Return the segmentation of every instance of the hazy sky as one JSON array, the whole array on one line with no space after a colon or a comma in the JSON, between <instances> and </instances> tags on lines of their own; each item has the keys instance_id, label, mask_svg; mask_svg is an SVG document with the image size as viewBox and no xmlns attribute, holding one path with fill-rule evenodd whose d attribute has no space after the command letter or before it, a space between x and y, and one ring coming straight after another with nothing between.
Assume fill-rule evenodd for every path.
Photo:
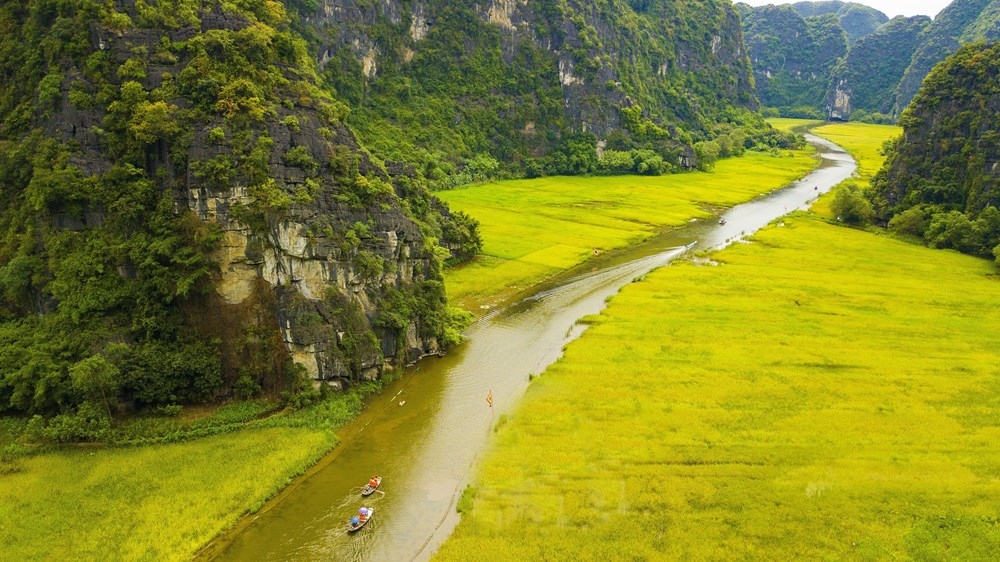
<instances>
[{"instance_id":1,"label":"hazy sky","mask_svg":"<svg viewBox=\"0 0 1000 562\"><path fill-rule=\"evenodd\" d=\"M872 7L884 13L891 18L897 15L911 16L916 15L926 15L932 18L953 0L844 0L851 1ZM760 6L770 4L794 3L799 0L740 0L752 6Z\"/></svg>"}]
</instances>

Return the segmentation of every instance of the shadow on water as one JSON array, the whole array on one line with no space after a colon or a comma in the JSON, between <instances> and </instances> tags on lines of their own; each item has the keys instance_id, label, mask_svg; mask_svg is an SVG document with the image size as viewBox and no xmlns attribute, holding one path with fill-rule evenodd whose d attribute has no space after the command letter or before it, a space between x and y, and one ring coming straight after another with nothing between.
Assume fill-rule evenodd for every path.
<instances>
[{"instance_id":1,"label":"shadow on water","mask_svg":"<svg viewBox=\"0 0 1000 562\"><path fill-rule=\"evenodd\" d=\"M445 357L422 360L370 401L364 413L340 431L341 443L313 472L298 481L291 490L201 556L215 560L296 561L305 560L427 560L458 523L455 505L500 416L511 411L526 389L530 374L539 374L560 356L564 346L584 331L578 320L603 308L607 298L634 279L690 251L721 247L753 232L792 210L805 209L815 198L852 174L856 164L839 147L812 135L806 135L822 157L821 167L791 186L724 212L725 223L699 220L636 247L597 258L538 287L510 305L494 310L477 320L467 332L468 341ZM375 507L376 514L366 528L347 534L346 522L363 504ZM383 496L370 500L361 498L357 490L376 471L383 477ZM492 392L493 408L485 401Z\"/></svg>"}]
</instances>

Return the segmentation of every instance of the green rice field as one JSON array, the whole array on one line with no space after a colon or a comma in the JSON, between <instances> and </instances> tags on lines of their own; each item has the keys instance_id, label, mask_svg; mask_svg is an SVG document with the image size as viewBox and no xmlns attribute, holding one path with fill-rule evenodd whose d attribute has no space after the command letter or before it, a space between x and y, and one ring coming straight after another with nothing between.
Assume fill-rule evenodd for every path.
<instances>
[{"instance_id":1,"label":"green rice field","mask_svg":"<svg viewBox=\"0 0 1000 562\"><path fill-rule=\"evenodd\" d=\"M320 458L334 443L333 432L295 428L262 428L215 436L184 443L127 448L88 448L68 449L17 460L17 470L0 477L0 560L147 561L189 560L198 549L249 512L254 511Z\"/></svg>"},{"instance_id":2,"label":"green rice field","mask_svg":"<svg viewBox=\"0 0 1000 562\"><path fill-rule=\"evenodd\" d=\"M490 183L437 193L451 208L463 211L479 220L484 245L481 254L470 263L445 272L450 300L471 308L476 304L509 295L586 260L596 249L601 252L637 243L669 227L680 225L693 218L705 218L712 215L712 209L731 206L780 187L804 175L816 165L812 150L776 153L749 152L745 156L718 161L713 172L657 176L551 177Z\"/></svg>"},{"instance_id":3,"label":"green rice field","mask_svg":"<svg viewBox=\"0 0 1000 562\"><path fill-rule=\"evenodd\" d=\"M464 502L462 521L434 560L478 560L485 551L497 560L988 560L1000 549L1000 348L1000 308L995 305L1000 283L994 263L954 253L937 251L829 224L815 215L797 213L742 243L698 260L667 266L624 288L555 364L533 381L521 405L499 428Z\"/></svg>"},{"instance_id":4,"label":"green rice field","mask_svg":"<svg viewBox=\"0 0 1000 562\"><path fill-rule=\"evenodd\" d=\"M849 152L858 163L856 178L846 181L857 183L863 188L868 186L873 176L882 166L885 158L881 153L881 147L887 141L901 134L903 129L896 126L856 123L834 123L811 128L811 132L838 144ZM814 204L810 210L824 218L833 218L834 214L829 208L835 190L831 190Z\"/></svg>"},{"instance_id":5,"label":"green rice field","mask_svg":"<svg viewBox=\"0 0 1000 562\"><path fill-rule=\"evenodd\" d=\"M873 176L881 168L884 158L880 151L885 142L902 134L902 128L894 125L883 125L856 123L831 123L810 129L812 133L830 140L848 150L859 163L858 175L864 184L868 184Z\"/></svg>"},{"instance_id":6,"label":"green rice field","mask_svg":"<svg viewBox=\"0 0 1000 562\"><path fill-rule=\"evenodd\" d=\"M791 131L796 128L821 123L823 122L819 121L806 119L786 118L768 118L766 122L776 129L783 131Z\"/></svg>"}]
</instances>

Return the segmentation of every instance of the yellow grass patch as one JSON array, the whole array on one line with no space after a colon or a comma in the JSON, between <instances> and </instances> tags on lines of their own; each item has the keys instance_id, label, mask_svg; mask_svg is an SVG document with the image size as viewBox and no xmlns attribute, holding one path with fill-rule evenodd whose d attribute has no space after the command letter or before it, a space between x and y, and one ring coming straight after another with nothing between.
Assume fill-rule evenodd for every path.
<instances>
[{"instance_id":1,"label":"yellow grass patch","mask_svg":"<svg viewBox=\"0 0 1000 562\"><path fill-rule=\"evenodd\" d=\"M478 560L484 552L499 560L649 560L991 559L1000 546L1000 447L1000 312L995 296L1000 288L994 264L956 253L936 251L825 223L815 216L799 213L755 235L751 244L739 244L713 255L717 267L676 262L623 289L578 341L568 344L564 357L536 379L516 413L497 431L495 444L478 470L476 498L435 560Z\"/></svg>"},{"instance_id":2,"label":"yellow grass patch","mask_svg":"<svg viewBox=\"0 0 1000 562\"><path fill-rule=\"evenodd\" d=\"M445 276L450 298L471 308L475 302L495 295L525 288L587 259L595 248L604 251L637 243L667 228L680 225L695 217L709 217L712 207L728 207L776 189L806 174L815 164L811 149L774 155L752 152L742 157L719 161L712 172L679 174L663 176L553 177L492 183L437 193L453 209L464 211L479 220L484 244L482 254L470 263L447 271Z\"/></svg>"},{"instance_id":3,"label":"yellow grass patch","mask_svg":"<svg viewBox=\"0 0 1000 562\"><path fill-rule=\"evenodd\" d=\"M333 432L306 429L266 428L214 436L185 443L128 448L64 450L17 460L19 471L0 475L0 560L151 561L189 560L200 547L279 491L334 445Z\"/></svg>"},{"instance_id":4,"label":"yellow grass patch","mask_svg":"<svg viewBox=\"0 0 1000 562\"><path fill-rule=\"evenodd\" d=\"M767 123L776 129L783 131L791 131L796 128L816 124L823 123L819 121L807 119L785 118L766 118Z\"/></svg>"},{"instance_id":5,"label":"yellow grass patch","mask_svg":"<svg viewBox=\"0 0 1000 562\"><path fill-rule=\"evenodd\" d=\"M837 144L849 152L858 164L857 181L863 188L869 185L873 177L883 165L885 157L881 152L885 142L902 134L902 128L890 125L881 125L849 122L830 124L812 128L811 132ZM835 190L831 190L817 201L810 210L822 217L834 218L830 206Z\"/></svg>"}]
</instances>

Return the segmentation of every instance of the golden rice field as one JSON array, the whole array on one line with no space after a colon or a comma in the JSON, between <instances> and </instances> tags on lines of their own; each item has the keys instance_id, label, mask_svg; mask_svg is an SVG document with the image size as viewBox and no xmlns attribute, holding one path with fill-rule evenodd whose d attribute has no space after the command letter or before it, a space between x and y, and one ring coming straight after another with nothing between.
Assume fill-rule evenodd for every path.
<instances>
[{"instance_id":1,"label":"golden rice field","mask_svg":"<svg viewBox=\"0 0 1000 562\"><path fill-rule=\"evenodd\" d=\"M1000 309L997 304L1000 281L994 263L950 252L938 251L830 224L812 214L800 213L700 262L676 263L622 289L579 340L568 345L563 358L534 380L518 410L496 430L494 444L478 468L473 500L463 502L462 521L434 560L479 560L484 553L497 560L989 560L1000 550Z\"/></svg>"},{"instance_id":2,"label":"golden rice field","mask_svg":"<svg viewBox=\"0 0 1000 562\"><path fill-rule=\"evenodd\" d=\"M315 462L335 444L333 432L302 428L261 428L214 436L183 443L127 448L78 448L18 459L18 470L0 477L0 560L147 561L155 562L189 560L197 550L249 512L254 511Z\"/></svg>"},{"instance_id":3,"label":"golden rice field","mask_svg":"<svg viewBox=\"0 0 1000 562\"><path fill-rule=\"evenodd\" d=\"M810 132L836 143L848 151L858 163L857 178L850 180L864 187L868 186L875 173L882 167L885 157L880 151L885 142L899 136L903 129L897 126L856 123L832 123L812 128ZM816 202L810 210L823 217L832 218L833 214L829 207L833 190Z\"/></svg>"},{"instance_id":4,"label":"golden rice field","mask_svg":"<svg viewBox=\"0 0 1000 562\"><path fill-rule=\"evenodd\" d=\"M859 164L858 174L863 183L867 184L882 165L884 157L881 153L882 146L885 142L902 134L902 128L894 125L884 125L857 123L831 123L810 129L812 133L830 140L848 150L855 158Z\"/></svg>"},{"instance_id":5,"label":"golden rice field","mask_svg":"<svg viewBox=\"0 0 1000 562\"><path fill-rule=\"evenodd\" d=\"M453 209L464 211L479 220L484 245L481 254L470 263L447 271L445 277L450 300L471 307L477 302L509 295L584 261L597 249L601 252L637 243L668 227L681 225L692 218L712 216L711 207L729 207L780 187L804 175L815 166L812 149L775 155L755 152L717 162L712 172L657 176L551 177L490 183L435 193Z\"/></svg>"},{"instance_id":6,"label":"golden rice field","mask_svg":"<svg viewBox=\"0 0 1000 562\"><path fill-rule=\"evenodd\" d=\"M783 131L791 131L796 128L799 127L822 123L821 121L807 119L787 118L766 118L767 123L776 129Z\"/></svg>"}]
</instances>

